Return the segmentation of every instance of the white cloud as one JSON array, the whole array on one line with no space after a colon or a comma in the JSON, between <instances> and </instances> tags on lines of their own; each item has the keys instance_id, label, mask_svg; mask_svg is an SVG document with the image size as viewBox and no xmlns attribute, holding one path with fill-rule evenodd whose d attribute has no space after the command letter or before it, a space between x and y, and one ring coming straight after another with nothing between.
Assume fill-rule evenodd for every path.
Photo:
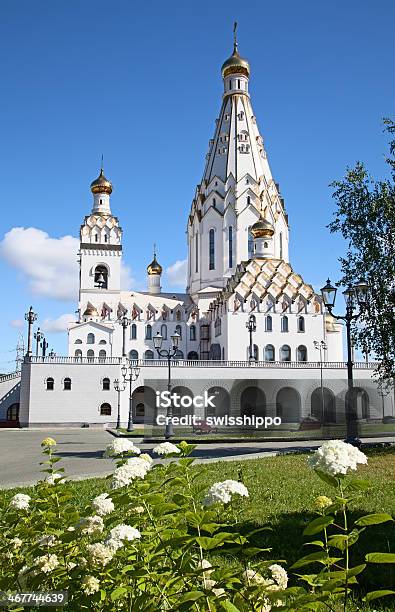
<instances>
[{"instance_id":1,"label":"white cloud","mask_svg":"<svg viewBox=\"0 0 395 612\"><path fill-rule=\"evenodd\" d=\"M79 240L71 236L64 236L60 238L51 238L45 231L32 227L28 228L16 227L6 233L0 244L0 255L12 266L21 272L26 279L30 290L34 295L54 298L58 300L76 300L78 293L78 270L77 255L79 247Z\"/></svg>"},{"instance_id":2,"label":"white cloud","mask_svg":"<svg viewBox=\"0 0 395 612\"><path fill-rule=\"evenodd\" d=\"M175 287L180 287L185 288L187 280L187 259L183 260L177 260L176 262L166 269L167 278L170 286Z\"/></svg>"},{"instance_id":3,"label":"white cloud","mask_svg":"<svg viewBox=\"0 0 395 612\"><path fill-rule=\"evenodd\" d=\"M130 290L135 283L134 279L131 275L131 271L130 267L123 263L122 262L121 271L121 289L125 291L126 291Z\"/></svg>"},{"instance_id":4,"label":"white cloud","mask_svg":"<svg viewBox=\"0 0 395 612\"><path fill-rule=\"evenodd\" d=\"M70 322L76 322L76 315L68 313L62 315L55 319L47 318L43 321L42 326L43 331L51 333L60 333L66 331Z\"/></svg>"},{"instance_id":5,"label":"white cloud","mask_svg":"<svg viewBox=\"0 0 395 612\"><path fill-rule=\"evenodd\" d=\"M64 301L78 301L78 284L79 278L78 261L79 239L69 235L58 238L52 238L44 231L33 227L27 228L15 227L5 234L4 238L0 242L0 256L16 269L20 271L27 282L29 288L33 295ZM128 290L133 282L130 268L122 264L121 271L121 286Z\"/></svg>"},{"instance_id":6,"label":"white cloud","mask_svg":"<svg viewBox=\"0 0 395 612\"><path fill-rule=\"evenodd\" d=\"M13 319L15 320L11 320L10 325L11 323L11 327L18 329L22 329L24 326L24 321L20 319Z\"/></svg>"}]
</instances>

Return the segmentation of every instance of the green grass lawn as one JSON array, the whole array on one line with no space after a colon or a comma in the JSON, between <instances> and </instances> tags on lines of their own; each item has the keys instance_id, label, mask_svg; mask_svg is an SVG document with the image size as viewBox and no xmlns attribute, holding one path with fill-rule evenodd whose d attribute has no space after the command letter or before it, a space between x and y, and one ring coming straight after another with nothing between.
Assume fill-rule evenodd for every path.
<instances>
[{"instance_id":1,"label":"green grass lawn","mask_svg":"<svg viewBox=\"0 0 395 612\"><path fill-rule=\"evenodd\" d=\"M321 481L308 466L306 454L296 454L238 462L221 462L204 465L197 465L191 468L199 473L196 483L204 483L208 487L214 482L230 478L237 479L241 476L250 493L250 498L242 502L242 521L246 527L257 527L269 524L273 529L257 537L256 546L269 546L273 549L270 557L274 559L286 559L289 565L302 556L316 550L302 545L306 540L302 535L303 528L312 517L313 501L318 494L333 495L333 490ZM372 488L360 497L352 509L354 519L369 512L382 512L395 513L395 449L368 450L369 464L358 469L358 477L368 479ZM390 523L370 527L352 549L352 565L362 562L367 551L395 552L395 527ZM361 576L362 590L372 590L395 587L395 566L372 566ZM71 486L75 493L75 504L81 507L85 506L91 498L107 489L108 485L106 479L92 479L72 483ZM377 601L371 610L395 610L395 606L388 597L381 605ZM16 491L0 491L0 497L10 498ZM220 558L221 563L235 563L230 558ZM356 607L368 611L369 607Z\"/></svg>"}]
</instances>

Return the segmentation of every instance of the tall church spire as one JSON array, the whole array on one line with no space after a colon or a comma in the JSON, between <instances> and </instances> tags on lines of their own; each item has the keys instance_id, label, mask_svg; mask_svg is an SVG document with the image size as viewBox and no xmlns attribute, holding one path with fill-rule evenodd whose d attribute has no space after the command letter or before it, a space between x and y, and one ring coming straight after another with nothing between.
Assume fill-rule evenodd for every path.
<instances>
[{"instance_id":1,"label":"tall church spire","mask_svg":"<svg viewBox=\"0 0 395 612\"><path fill-rule=\"evenodd\" d=\"M189 253L188 276L188 289L196 299L200 291L212 290L225 286L227 280L235 271L238 264L253 257L254 241L250 228L262 217L275 228L271 244L272 258L288 260L288 222L278 184L273 179L262 137L259 131L249 95L250 63L240 55L237 37L237 23L234 29L233 52L223 64L221 70L224 86L221 109L216 124L214 136L210 141L202 180L196 191L189 218L188 233Z\"/></svg>"}]
</instances>

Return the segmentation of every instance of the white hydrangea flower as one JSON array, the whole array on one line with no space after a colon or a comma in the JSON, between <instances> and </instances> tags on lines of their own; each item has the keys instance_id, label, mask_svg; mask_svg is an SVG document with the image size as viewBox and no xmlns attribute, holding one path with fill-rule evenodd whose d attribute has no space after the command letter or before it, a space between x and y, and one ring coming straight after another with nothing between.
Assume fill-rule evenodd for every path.
<instances>
[{"instance_id":1,"label":"white hydrangea flower","mask_svg":"<svg viewBox=\"0 0 395 612\"><path fill-rule=\"evenodd\" d=\"M153 452L158 455L164 456L172 454L178 454L181 452L179 448L173 444L169 442L165 442L160 444L153 448Z\"/></svg>"},{"instance_id":2,"label":"white hydrangea flower","mask_svg":"<svg viewBox=\"0 0 395 612\"><path fill-rule=\"evenodd\" d=\"M137 514L141 514L145 512L145 508L142 506L137 506L133 508L131 508L131 511L137 513Z\"/></svg>"},{"instance_id":3,"label":"white hydrangea flower","mask_svg":"<svg viewBox=\"0 0 395 612\"><path fill-rule=\"evenodd\" d=\"M287 588L288 582L288 576L286 570L281 566L277 564L272 564L269 569L276 584L268 588L268 590L283 590Z\"/></svg>"},{"instance_id":4,"label":"white hydrangea flower","mask_svg":"<svg viewBox=\"0 0 395 612\"><path fill-rule=\"evenodd\" d=\"M66 568L69 570L71 570L78 566L77 565L75 562L67 562L66 564Z\"/></svg>"},{"instance_id":5,"label":"white hydrangea flower","mask_svg":"<svg viewBox=\"0 0 395 612\"><path fill-rule=\"evenodd\" d=\"M198 564L197 568L200 570L206 570L202 573L206 574L209 574L213 572L212 566L210 562L208 560L204 559L202 559Z\"/></svg>"},{"instance_id":6,"label":"white hydrangea flower","mask_svg":"<svg viewBox=\"0 0 395 612\"><path fill-rule=\"evenodd\" d=\"M113 550L116 550L122 547L124 541L131 541L141 538L141 534L138 529L125 524L121 524L111 529L109 535L104 542L106 546Z\"/></svg>"},{"instance_id":7,"label":"white hydrangea flower","mask_svg":"<svg viewBox=\"0 0 395 612\"><path fill-rule=\"evenodd\" d=\"M115 438L106 448L103 456L107 458L122 455L125 453L139 455L141 451L138 447L133 444L130 440L121 438Z\"/></svg>"},{"instance_id":8,"label":"white hydrangea flower","mask_svg":"<svg viewBox=\"0 0 395 612\"><path fill-rule=\"evenodd\" d=\"M147 473L151 468L151 464L145 460L138 457L133 457L126 462L126 463L115 470L111 484L111 488L116 489L128 485L133 480L137 478L144 479Z\"/></svg>"},{"instance_id":9,"label":"white hydrangea flower","mask_svg":"<svg viewBox=\"0 0 395 612\"><path fill-rule=\"evenodd\" d=\"M99 516L104 516L113 512L115 508L114 504L112 500L107 493L102 493L93 499L92 504L93 508Z\"/></svg>"},{"instance_id":10,"label":"white hydrangea flower","mask_svg":"<svg viewBox=\"0 0 395 612\"><path fill-rule=\"evenodd\" d=\"M21 547L23 543L23 541L18 537L16 537L12 539L11 538L10 543L15 550Z\"/></svg>"},{"instance_id":11,"label":"white hydrangea flower","mask_svg":"<svg viewBox=\"0 0 395 612\"><path fill-rule=\"evenodd\" d=\"M216 483L211 486L203 501L203 506L210 506L216 503L221 503L225 504L230 502L232 498L232 495L236 494L245 497L249 497L248 490L243 483L233 480L225 480L225 481Z\"/></svg>"},{"instance_id":12,"label":"white hydrangea flower","mask_svg":"<svg viewBox=\"0 0 395 612\"><path fill-rule=\"evenodd\" d=\"M151 456L146 453L144 453L140 455L140 459L144 459L145 460L149 463L152 464L153 462L153 460Z\"/></svg>"},{"instance_id":13,"label":"white hydrangea flower","mask_svg":"<svg viewBox=\"0 0 395 612\"><path fill-rule=\"evenodd\" d=\"M38 539L37 543L42 547L51 547L55 545L59 542L55 535L49 534L51 535L44 535Z\"/></svg>"},{"instance_id":14,"label":"white hydrangea flower","mask_svg":"<svg viewBox=\"0 0 395 612\"><path fill-rule=\"evenodd\" d=\"M29 504L31 500L31 498L29 495L21 493L17 493L19 494L14 495L10 502L10 507L16 509L21 510L25 510L29 508Z\"/></svg>"},{"instance_id":15,"label":"white hydrangea flower","mask_svg":"<svg viewBox=\"0 0 395 612\"><path fill-rule=\"evenodd\" d=\"M102 517L97 515L96 515L80 519L76 527L80 530L82 534L91 535L95 533L101 533L104 528L104 523Z\"/></svg>"},{"instance_id":16,"label":"white hydrangea flower","mask_svg":"<svg viewBox=\"0 0 395 612\"><path fill-rule=\"evenodd\" d=\"M367 464L367 456L357 448L352 445L339 440L327 440L309 459L309 465L313 468L334 476L341 474L345 475L350 470L357 470L357 464Z\"/></svg>"},{"instance_id":17,"label":"white hydrangea flower","mask_svg":"<svg viewBox=\"0 0 395 612\"><path fill-rule=\"evenodd\" d=\"M64 478L64 476L60 473L54 473L52 474L47 474L49 475L45 478L44 482L50 485L54 485L60 483Z\"/></svg>"},{"instance_id":18,"label":"white hydrangea flower","mask_svg":"<svg viewBox=\"0 0 395 612\"><path fill-rule=\"evenodd\" d=\"M91 575L87 575L83 580L81 584L82 591L87 595L91 595L98 591L100 587L100 583L98 579Z\"/></svg>"},{"instance_id":19,"label":"white hydrangea flower","mask_svg":"<svg viewBox=\"0 0 395 612\"><path fill-rule=\"evenodd\" d=\"M36 559L36 564L43 573L50 573L59 566L59 562L58 557L54 554L47 555L41 556Z\"/></svg>"},{"instance_id":20,"label":"white hydrangea flower","mask_svg":"<svg viewBox=\"0 0 395 612\"><path fill-rule=\"evenodd\" d=\"M102 566L107 565L109 561L113 558L114 552L108 547L101 543L96 543L87 545L87 550L89 554L91 562L95 565Z\"/></svg>"},{"instance_id":21,"label":"white hydrangea flower","mask_svg":"<svg viewBox=\"0 0 395 612\"><path fill-rule=\"evenodd\" d=\"M244 580L247 584L271 584L272 581L267 581L260 573L255 570L251 569L246 569L243 573L242 575Z\"/></svg>"}]
</instances>

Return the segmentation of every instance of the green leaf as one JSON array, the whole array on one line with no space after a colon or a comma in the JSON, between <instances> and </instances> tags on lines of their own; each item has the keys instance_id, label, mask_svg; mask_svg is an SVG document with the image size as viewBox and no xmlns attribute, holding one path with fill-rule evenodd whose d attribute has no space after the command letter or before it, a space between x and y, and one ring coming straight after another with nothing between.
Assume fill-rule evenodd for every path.
<instances>
[{"instance_id":1,"label":"green leaf","mask_svg":"<svg viewBox=\"0 0 395 612\"><path fill-rule=\"evenodd\" d=\"M187 593L186 593L180 598L178 602L179 604L190 601L195 601L203 597L205 597L205 593L202 591L191 591Z\"/></svg>"},{"instance_id":2,"label":"green leaf","mask_svg":"<svg viewBox=\"0 0 395 612\"><path fill-rule=\"evenodd\" d=\"M223 601L223 599L220 603L221 608L226 612L240 612L238 608L232 603L228 600Z\"/></svg>"},{"instance_id":3,"label":"green leaf","mask_svg":"<svg viewBox=\"0 0 395 612\"><path fill-rule=\"evenodd\" d=\"M120 598L127 592L127 588L119 586L111 593L110 598L113 601L115 601Z\"/></svg>"},{"instance_id":4,"label":"green leaf","mask_svg":"<svg viewBox=\"0 0 395 612\"><path fill-rule=\"evenodd\" d=\"M304 530L302 535L313 535L321 531L328 526L334 522L334 517L330 516L322 516L310 522Z\"/></svg>"},{"instance_id":5,"label":"green leaf","mask_svg":"<svg viewBox=\"0 0 395 612\"><path fill-rule=\"evenodd\" d=\"M327 555L325 551L321 551L313 553L312 553L303 557L294 563L291 567L291 569L296 569L304 566L314 562L325 563L326 559L327 559Z\"/></svg>"},{"instance_id":6,"label":"green leaf","mask_svg":"<svg viewBox=\"0 0 395 612\"><path fill-rule=\"evenodd\" d=\"M366 515L356 520L355 524L359 526L374 525L379 524L390 521L393 521L392 517L388 514L384 513L380 514L372 514Z\"/></svg>"},{"instance_id":7,"label":"green leaf","mask_svg":"<svg viewBox=\"0 0 395 612\"><path fill-rule=\"evenodd\" d=\"M328 538L328 545L343 551L347 549L349 545L349 539L347 535L335 535Z\"/></svg>"},{"instance_id":8,"label":"green leaf","mask_svg":"<svg viewBox=\"0 0 395 612\"><path fill-rule=\"evenodd\" d=\"M337 478L333 476L316 469L315 471L316 473L322 481L331 486L335 488L338 488L338 480Z\"/></svg>"},{"instance_id":9,"label":"green leaf","mask_svg":"<svg viewBox=\"0 0 395 612\"><path fill-rule=\"evenodd\" d=\"M349 484L344 488L359 491L366 491L371 488L371 484L369 481L361 479L356 479L349 482Z\"/></svg>"},{"instance_id":10,"label":"green leaf","mask_svg":"<svg viewBox=\"0 0 395 612\"><path fill-rule=\"evenodd\" d=\"M362 565L355 566L347 571L347 576L350 577L355 576L359 574L366 568L366 564L360 564Z\"/></svg>"},{"instance_id":11,"label":"green leaf","mask_svg":"<svg viewBox=\"0 0 395 612\"><path fill-rule=\"evenodd\" d=\"M368 562L373 563L384 564L391 563L395 563L395 553L383 553L377 552L375 553L369 553L365 556L365 560Z\"/></svg>"},{"instance_id":12,"label":"green leaf","mask_svg":"<svg viewBox=\"0 0 395 612\"><path fill-rule=\"evenodd\" d=\"M374 591L367 593L363 600L367 602L386 596L395 594L395 591L391 590L376 590L378 591Z\"/></svg>"},{"instance_id":13,"label":"green leaf","mask_svg":"<svg viewBox=\"0 0 395 612\"><path fill-rule=\"evenodd\" d=\"M304 546L312 545L313 546L318 546L322 548L325 546L323 542L318 540L314 540L316 541L312 541L303 543Z\"/></svg>"}]
</instances>

